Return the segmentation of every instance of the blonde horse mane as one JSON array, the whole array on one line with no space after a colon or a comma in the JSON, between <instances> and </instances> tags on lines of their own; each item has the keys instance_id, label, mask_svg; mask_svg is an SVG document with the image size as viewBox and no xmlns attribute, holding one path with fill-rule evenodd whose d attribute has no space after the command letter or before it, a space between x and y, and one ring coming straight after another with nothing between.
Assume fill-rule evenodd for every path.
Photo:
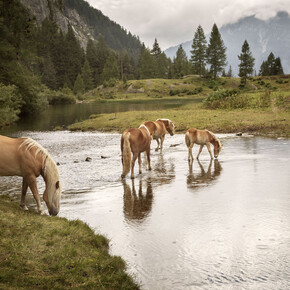
<instances>
[{"instance_id":1,"label":"blonde horse mane","mask_svg":"<svg viewBox=\"0 0 290 290\"><path fill-rule=\"evenodd\" d=\"M160 118L155 121L167 121L173 125L173 128L175 128L174 124L170 119Z\"/></svg>"},{"instance_id":2,"label":"blonde horse mane","mask_svg":"<svg viewBox=\"0 0 290 290\"><path fill-rule=\"evenodd\" d=\"M220 149L222 146L222 145L220 141L214 134L214 133L208 130L207 130L210 135L212 136L214 140L218 142Z\"/></svg>"},{"instance_id":3,"label":"blonde horse mane","mask_svg":"<svg viewBox=\"0 0 290 290\"><path fill-rule=\"evenodd\" d=\"M143 124L142 123L139 127L139 130L141 128L145 128L147 131L150 137L151 137L151 135L149 129Z\"/></svg>"},{"instance_id":4,"label":"blonde horse mane","mask_svg":"<svg viewBox=\"0 0 290 290\"><path fill-rule=\"evenodd\" d=\"M54 193L52 197L51 194L47 194L51 202L54 197L58 197L58 196L54 196L58 191L56 190L55 183L60 180L59 179L59 173L58 168L56 164L46 149L42 147L39 143L34 140L30 138L25 138L25 139L21 144L18 149L18 150L22 147L26 146L25 151L29 151L33 148L36 148L35 155L35 159L38 154L41 154L42 158L42 166L43 176L45 180L47 183L47 187L48 193ZM61 194L61 188L59 191L59 195Z\"/></svg>"}]
</instances>

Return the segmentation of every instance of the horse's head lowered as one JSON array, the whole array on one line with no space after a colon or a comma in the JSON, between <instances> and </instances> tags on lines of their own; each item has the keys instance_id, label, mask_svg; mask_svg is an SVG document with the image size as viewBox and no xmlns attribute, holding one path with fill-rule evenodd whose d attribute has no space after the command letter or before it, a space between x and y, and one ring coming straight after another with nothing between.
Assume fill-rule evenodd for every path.
<instances>
[{"instance_id":1,"label":"horse's head lowered","mask_svg":"<svg viewBox=\"0 0 290 290\"><path fill-rule=\"evenodd\" d=\"M158 119L155 121L162 121L165 126L168 133L172 136L173 136L175 131L175 127L172 121L168 119Z\"/></svg>"},{"instance_id":2,"label":"horse's head lowered","mask_svg":"<svg viewBox=\"0 0 290 290\"><path fill-rule=\"evenodd\" d=\"M214 157L217 158L222 148L222 144L217 137L216 140L215 138L213 143L214 147Z\"/></svg>"},{"instance_id":3,"label":"horse's head lowered","mask_svg":"<svg viewBox=\"0 0 290 290\"><path fill-rule=\"evenodd\" d=\"M61 184L59 180L59 173L57 167L57 166L53 160L48 156L46 159L45 164L44 173L44 177L46 184L46 188L43 194L43 199L45 202L47 206L50 215L55 216L57 215L60 209L60 200L61 196L62 188Z\"/></svg>"},{"instance_id":4,"label":"horse's head lowered","mask_svg":"<svg viewBox=\"0 0 290 290\"><path fill-rule=\"evenodd\" d=\"M49 214L53 216L56 216L58 213L60 209L60 205L61 189L62 191L60 181L56 181L54 185L48 186L45 190L43 194L43 198L47 206Z\"/></svg>"}]
</instances>

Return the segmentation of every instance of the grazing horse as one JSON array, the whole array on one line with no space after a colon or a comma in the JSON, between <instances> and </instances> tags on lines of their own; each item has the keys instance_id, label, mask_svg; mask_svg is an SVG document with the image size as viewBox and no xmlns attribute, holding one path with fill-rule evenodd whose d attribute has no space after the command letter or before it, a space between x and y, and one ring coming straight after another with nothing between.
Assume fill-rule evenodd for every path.
<instances>
[{"instance_id":1,"label":"grazing horse","mask_svg":"<svg viewBox=\"0 0 290 290\"><path fill-rule=\"evenodd\" d=\"M40 174L43 178L46 186L43 195L43 199L47 206L50 215L54 216L58 214L60 208L61 186L59 179L59 174L57 166L47 151L39 144L36 141L29 138L11 138L0 135L0 176L19 176L23 177L22 188L22 192L20 205L24 210L28 210L25 204L25 199L28 187L30 188L36 201L39 214L44 214L44 210L41 203L37 187L36 179Z\"/></svg>"},{"instance_id":2,"label":"grazing horse","mask_svg":"<svg viewBox=\"0 0 290 290\"><path fill-rule=\"evenodd\" d=\"M198 159L204 145L206 145L208 149L211 159L213 159L213 156L211 150L210 144L214 145L214 157L217 158L222 147L222 145L218 138L211 132L207 130L200 130L193 128L187 130L185 134L185 142L188 148L188 160L189 162L194 159L193 157L192 150L193 146L195 143L199 145L200 145L199 154L198 152L197 159Z\"/></svg>"},{"instance_id":3,"label":"grazing horse","mask_svg":"<svg viewBox=\"0 0 290 290\"><path fill-rule=\"evenodd\" d=\"M157 141L157 147L154 151L158 151L160 145L160 151L162 151L163 145L163 143L165 138L166 130L172 137L174 134L175 127L172 121L168 119L157 119L155 122L151 121L144 122L143 124L147 127L150 132L150 136L151 135L153 139ZM159 138L161 142L159 144Z\"/></svg>"},{"instance_id":4,"label":"grazing horse","mask_svg":"<svg viewBox=\"0 0 290 290\"><path fill-rule=\"evenodd\" d=\"M121 177L124 178L129 172L131 167L131 178L134 179L134 168L135 162L138 156L139 170L139 174L141 174L141 153L145 151L147 153L147 157L149 170L151 170L150 159L150 150L151 138L150 133L146 126L142 124L139 128L130 128L125 130L122 135L121 140L122 163L123 167L123 171ZM131 158L131 153L133 154L133 158Z\"/></svg>"}]
</instances>

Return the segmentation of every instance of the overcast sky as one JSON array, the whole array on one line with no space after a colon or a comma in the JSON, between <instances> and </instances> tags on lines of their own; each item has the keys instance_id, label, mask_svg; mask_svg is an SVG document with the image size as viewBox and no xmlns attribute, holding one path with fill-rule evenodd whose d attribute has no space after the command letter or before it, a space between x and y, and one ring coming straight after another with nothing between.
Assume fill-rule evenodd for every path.
<instances>
[{"instance_id":1,"label":"overcast sky","mask_svg":"<svg viewBox=\"0 0 290 290\"><path fill-rule=\"evenodd\" d=\"M222 25L235 22L239 19L246 16L254 15L258 18L265 20L275 16L278 11L287 11L290 15L290 0L85 0L92 6L102 11L102 13L125 28L133 34L139 36L141 41L148 47L152 48L155 39L156 37L162 50L192 39L199 23L203 28L206 33L210 33L212 27L215 22L220 29Z\"/></svg>"}]
</instances>

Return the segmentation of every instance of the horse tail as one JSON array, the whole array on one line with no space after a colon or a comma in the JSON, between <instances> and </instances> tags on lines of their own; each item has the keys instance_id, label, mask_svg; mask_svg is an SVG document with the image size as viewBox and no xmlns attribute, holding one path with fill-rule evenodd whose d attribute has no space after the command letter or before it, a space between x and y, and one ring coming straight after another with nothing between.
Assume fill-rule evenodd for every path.
<instances>
[{"instance_id":1,"label":"horse tail","mask_svg":"<svg viewBox=\"0 0 290 290\"><path fill-rule=\"evenodd\" d=\"M187 131L185 135L185 142L188 148L190 145L190 133Z\"/></svg>"},{"instance_id":2,"label":"horse tail","mask_svg":"<svg viewBox=\"0 0 290 290\"><path fill-rule=\"evenodd\" d=\"M131 165L131 153L130 140L129 142L130 137L130 133L128 132L126 132L123 136L124 143L123 146L122 154L123 170L122 176L123 178L129 173Z\"/></svg>"}]
</instances>

